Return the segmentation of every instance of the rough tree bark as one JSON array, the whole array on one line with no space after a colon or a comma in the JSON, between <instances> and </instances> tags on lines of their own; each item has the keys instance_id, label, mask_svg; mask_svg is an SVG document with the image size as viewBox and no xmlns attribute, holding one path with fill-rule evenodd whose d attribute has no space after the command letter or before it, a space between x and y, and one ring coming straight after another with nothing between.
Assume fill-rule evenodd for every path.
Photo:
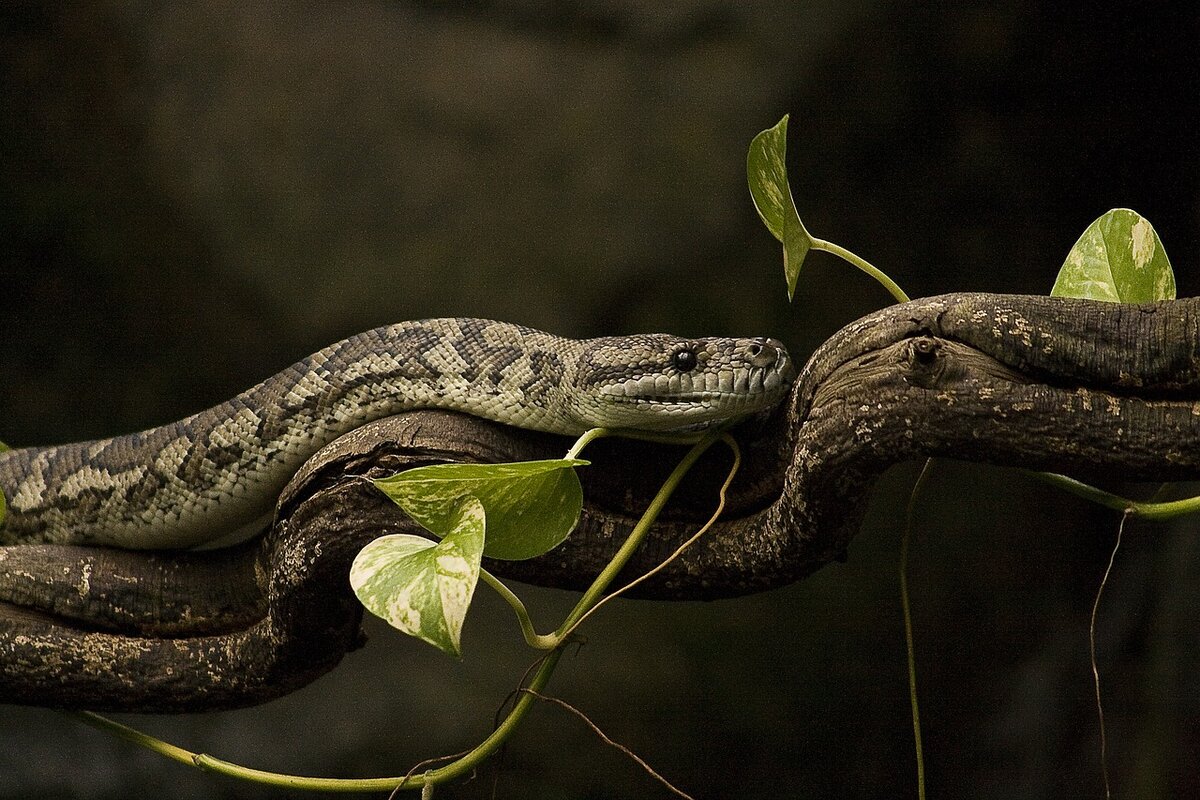
<instances>
[{"instance_id":1,"label":"rough tree bark","mask_svg":"<svg viewBox=\"0 0 1200 800\"><path fill-rule=\"evenodd\" d=\"M957 293L892 307L849 324L816 352L798 379L789 400L771 416L740 428L745 464L721 523L640 591L643 596L697 600L750 593L796 581L844 553L861 520L867 491L884 470L901 460L937 456L1063 472L1082 477L1167 480L1200 478L1200 298L1137 306L1036 297ZM111 710L186 711L252 705L294 690L335 666L360 640L361 611L345 579L356 551L375 535L420 531L363 479L411 466L446 461L505 461L560 456L566 441L447 412L422 411L381 420L336 441L304 466L281 496L274 524L261 538L223 550L150 553L42 545L0 547L0 702ZM588 451L595 464L584 473L588 503L579 527L564 544L537 560L487 564L499 576L566 588L583 589L617 548L656 485L680 454L672 448L606 439ZM628 569L639 574L662 560L708 515L729 457L715 447Z\"/></svg>"}]
</instances>

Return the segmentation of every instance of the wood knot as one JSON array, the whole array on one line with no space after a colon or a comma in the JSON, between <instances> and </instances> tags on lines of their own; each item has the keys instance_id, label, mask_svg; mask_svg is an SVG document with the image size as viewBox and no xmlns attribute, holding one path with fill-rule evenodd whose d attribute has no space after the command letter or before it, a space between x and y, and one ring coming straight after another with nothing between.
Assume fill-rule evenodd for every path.
<instances>
[{"instance_id":1,"label":"wood knot","mask_svg":"<svg viewBox=\"0 0 1200 800\"><path fill-rule=\"evenodd\" d=\"M945 367L945 360L941 342L933 336L924 335L909 340L905 352L908 369L906 381L927 388L932 388L939 380Z\"/></svg>"},{"instance_id":2,"label":"wood knot","mask_svg":"<svg viewBox=\"0 0 1200 800\"><path fill-rule=\"evenodd\" d=\"M923 364L931 364L937 360L939 347L937 340L929 336L914 339L911 346L913 359L918 363Z\"/></svg>"}]
</instances>

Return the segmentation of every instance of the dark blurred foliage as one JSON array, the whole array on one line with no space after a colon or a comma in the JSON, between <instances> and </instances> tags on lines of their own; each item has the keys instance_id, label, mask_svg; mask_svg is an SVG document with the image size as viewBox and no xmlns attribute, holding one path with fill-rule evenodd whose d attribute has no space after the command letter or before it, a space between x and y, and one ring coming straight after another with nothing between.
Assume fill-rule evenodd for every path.
<instances>
[{"instance_id":1,"label":"dark blurred foliage","mask_svg":"<svg viewBox=\"0 0 1200 800\"><path fill-rule=\"evenodd\" d=\"M1200 226L1199 13L1186 4L961 4L496 0L459 3L5 3L0 17L0 437L15 444L75 439L146 427L217 402L330 340L389 320L450 314L502 317L576 335L652 329L780 335L801 357L846 322L887 302L885 292L827 256L806 264L794 308L786 306L777 246L755 219L743 179L749 138L791 112L789 163L797 203L810 230L870 258L916 296L955 290L1046 293L1067 250L1088 222L1112 206L1131 206L1154 222L1176 267L1181 294L1196 294ZM621 603L588 630L588 646L565 662L551 687L697 797L915 797L895 569L901 512L916 466L888 473L848 561L787 590L716 604ZM1118 520L999 469L941 463L922 502L912 577L930 786L935 795L1015 798L1102 797L1087 638L1088 615ZM401 774L417 759L467 746L486 733L493 711L529 661L506 610L484 593L465 630L466 658L457 664L371 624L372 643L328 677L284 700L240 712L136 720L181 745L261 767L314 774ZM1129 526L1099 618L1099 660L1105 688L1110 763L1120 796L1181 797L1200 795L1199 548L1193 524ZM286 797L186 770L46 711L0 708L0 797ZM644 798L660 790L560 711L545 708L518 737L501 762L497 797ZM567 594L529 590L544 627L571 602ZM494 772L438 796L490 797Z\"/></svg>"}]
</instances>

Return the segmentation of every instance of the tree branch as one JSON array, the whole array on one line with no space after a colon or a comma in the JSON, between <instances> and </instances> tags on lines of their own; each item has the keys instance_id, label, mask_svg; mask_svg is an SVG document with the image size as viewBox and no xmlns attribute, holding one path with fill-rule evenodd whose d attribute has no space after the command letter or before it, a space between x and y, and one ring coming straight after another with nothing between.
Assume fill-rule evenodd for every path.
<instances>
[{"instance_id":1,"label":"tree branch","mask_svg":"<svg viewBox=\"0 0 1200 800\"><path fill-rule=\"evenodd\" d=\"M1067 473L1082 477L1167 480L1200 478L1200 299L1134 306L1053 298L960 294L917 300L870 315L844 328L813 355L784 407L738 432L747 459L721 522L667 569L639 587L642 596L683 599L731 596L772 588L800 579L842 554L858 528L870 488L883 470L900 461L932 455ZM297 688L331 668L359 641L360 609L347 584L348 565L363 544L379 534L420 531L364 479L413 466L448 461L508 461L562 456L567 441L446 412L422 411L378 421L338 440L307 463L281 496L274 526L262 538L222 551L143 553L42 545L0 547L0 664L0 701L56 706L151 711L215 709L258 703ZM652 491L679 455L672 448L605 439L588 450L594 465L584 471L587 506L577 532L551 553L528 562L491 562L486 567L498 575L550 586L583 589L614 553ZM658 564L711 513L727 457L714 450L629 567L630 578Z\"/></svg>"}]
</instances>

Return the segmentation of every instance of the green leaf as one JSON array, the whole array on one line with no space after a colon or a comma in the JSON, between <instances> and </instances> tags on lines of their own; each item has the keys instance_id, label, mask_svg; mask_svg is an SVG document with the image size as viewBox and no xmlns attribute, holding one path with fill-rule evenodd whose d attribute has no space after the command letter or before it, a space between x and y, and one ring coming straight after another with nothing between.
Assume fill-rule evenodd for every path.
<instances>
[{"instance_id":1,"label":"green leaf","mask_svg":"<svg viewBox=\"0 0 1200 800\"><path fill-rule=\"evenodd\" d=\"M461 500L447 516L450 524L445 535L438 544L419 536L391 535L374 540L359 552L350 570L350 583L360 602L370 611L401 631L423 640L456 657L461 656L460 640L462 625L478 579L485 535L485 511L478 499L469 497Z\"/></svg>"},{"instance_id":2,"label":"green leaf","mask_svg":"<svg viewBox=\"0 0 1200 800\"><path fill-rule=\"evenodd\" d=\"M1130 209L1113 209L1098 218L1084 231L1067 256L1051 292L1052 296L1081 298L1115 302L1136 303L1175 298L1176 288L1172 269L1161 241L1149 221Z\"/></svg>"},{"instance_id":3,"label":"green leaf","mask_svg":"<svg viewBox=\"0 0 1200 800\"><path fill-rule=\"evenodd\" d=\"M553 459L549 460L499 464L444 464L415 468L393 476L375 481L376 485L420 524L439 536L460 499L467 496L477 497L487 512L488 528L485 555L496 559L521 560L540 555L561 543L575 526L582 506L582 488L573 467L590 463L577 459Z\"/></svg>"},{"instance_id":4,"label":"green leaf","mask_svg":"<svg viewBox=\"0 0 1200 800\"><path fill-rule=\"evenodd\" d=\"M12 449L8 445L1 441L0 442L0 453L3 453Z\"/></svg>"},{"instance_id":5,"label":"green leaf","mask_svg":"<svg viewBox=\"0 0 1200 800\"><path fill-rule=\"evenodd\" d=\"M784 266L790 300L794 294L801 266L813 243L798 214L788 182L785 163L787 126L789 117L785 115L776 126L760 132L751 142L747 157L747 178L754 205L767 228L783 245Z\"/></svg>"}]
</instances>

